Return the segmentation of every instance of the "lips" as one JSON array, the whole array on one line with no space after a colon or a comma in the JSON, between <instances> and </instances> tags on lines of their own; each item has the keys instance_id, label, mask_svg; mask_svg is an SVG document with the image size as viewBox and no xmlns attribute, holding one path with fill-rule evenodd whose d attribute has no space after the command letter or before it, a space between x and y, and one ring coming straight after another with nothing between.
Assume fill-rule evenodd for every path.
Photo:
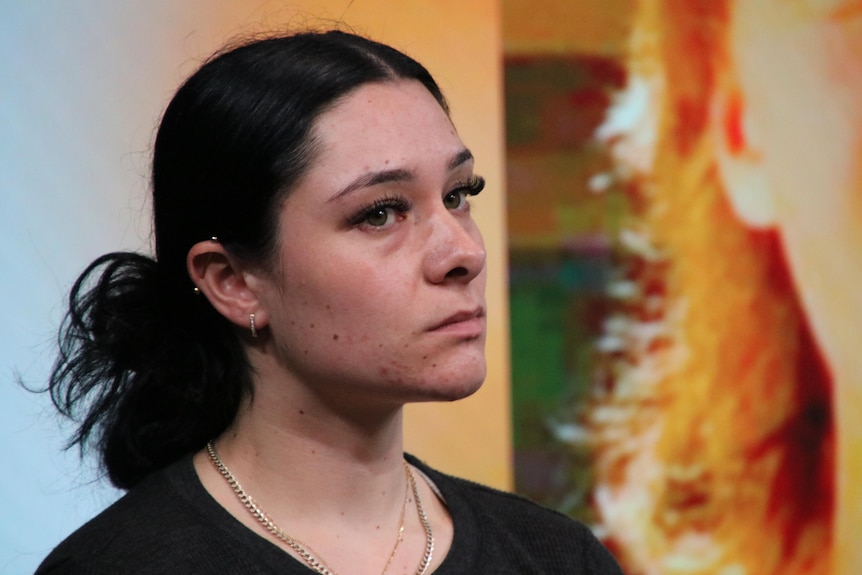
<instances>
[{"instance_id":1,"label":"lips","mask_svg":"<svg viewBox=\"0 0 862 575\"><path fill-rule=\"evenodd\" d=\"M444 332L462 335L470 337L474 337L483 334L485 323L485 311L483 307L478 307L472 310L466 310L455 313L430 328L429 331L434 332Z\"/></svg>"}]
</instances>

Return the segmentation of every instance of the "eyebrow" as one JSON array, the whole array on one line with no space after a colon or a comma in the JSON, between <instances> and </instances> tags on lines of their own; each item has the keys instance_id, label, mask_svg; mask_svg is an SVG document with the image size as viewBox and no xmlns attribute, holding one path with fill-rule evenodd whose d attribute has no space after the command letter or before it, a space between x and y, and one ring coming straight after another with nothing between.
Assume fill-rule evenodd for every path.
<instances>
[{"instance_id":1,"label":"eyebrow","mask_svg":"<svg viewBox=\"0 0 862 575\"><path fill-rule=\"evenodd\" d=\"M361 175L354 180L335 194L328 200L329 202L338 200L356 190L392 182L405 182L415 180L415 172L405 169L386 170L369 172ZM447 165L448 170L451 171L455 169L474 158L470 150L465 148L458 153L451 159Z\"/></svg>"},{"instance_id":2,"label":"eyebrow","mask_svg":"<svg viewBox=\"0 0 862 575\"><path fill-rule=\"evenodd\" d=\"M452 160L449 162L448 167L450 171L456 169L461 165L473 159L474 157L471 151L465 148L460 152L454 156Z\"/></svg>"}]
</instances>

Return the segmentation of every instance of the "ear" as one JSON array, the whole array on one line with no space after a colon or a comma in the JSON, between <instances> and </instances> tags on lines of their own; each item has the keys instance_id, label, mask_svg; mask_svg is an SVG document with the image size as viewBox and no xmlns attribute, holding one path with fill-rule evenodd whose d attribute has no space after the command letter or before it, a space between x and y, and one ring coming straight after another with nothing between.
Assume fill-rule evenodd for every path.
<instances>
[{"instance_id":1,"label":"ear","mask_svg":"<svg viewBox=\"0 0 862 575\"><path fill-rule=\"evenodd\" d=\"M268 321L267 313L261 308L256 288L255 274L249 271L214 238L210 240L199 242L192 246L187 255L187 269L192 281L219 313L236 325L246 330L250 329L250 314L254 314L254 324L257 329L264 327Z\"/></svg>"},{"instance_id":2,"label":"ear","mask_svg":"<svg viewBox=\"0 0 862 575\"><path fill-rule=\"evenodd\" d=\"M758 127L753 121L741 89L735 81L722 83L716 91L712 102L711 125L716 153L717 167L728 198L738 217L749 226L757 228L771 227L775 220L775 210L758 137Z\"/></svg>"}]
</instances>

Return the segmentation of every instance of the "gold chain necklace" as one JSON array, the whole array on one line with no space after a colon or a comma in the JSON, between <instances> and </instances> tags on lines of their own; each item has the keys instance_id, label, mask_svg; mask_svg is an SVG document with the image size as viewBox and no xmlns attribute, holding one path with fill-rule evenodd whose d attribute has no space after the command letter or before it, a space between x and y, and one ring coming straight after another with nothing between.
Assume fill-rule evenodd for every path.
<instances>
[{"instance_id":1,"label":"gold chain necklace","mask_svg":"<svg viewBox=\"0 0 862 575\"><path fill-rule=\"evenodd\" d=\"M209 441L206 446L206 450L211 461L217 470L226 480L244 506L261 525L274 536L285 543L303 559L310 568L322 575L337 575L323 560L321 556L308 545L289 535L276 525L270 516L264 512L252 497L245 492L237 480L222 461L215 448L213 441ZM426 538L425 550L415 575L424 575L432 559L434 546L434 539L431 526L423 507L415 478L409 466L405 460L404 465L407 479L416 503L417 513L424 530ZM403 538L404 526L404 515L408 498L405 496L405 502L402 508L399 532L394 546L381 575L385 575Z\"/></svg>"}]
</instances>

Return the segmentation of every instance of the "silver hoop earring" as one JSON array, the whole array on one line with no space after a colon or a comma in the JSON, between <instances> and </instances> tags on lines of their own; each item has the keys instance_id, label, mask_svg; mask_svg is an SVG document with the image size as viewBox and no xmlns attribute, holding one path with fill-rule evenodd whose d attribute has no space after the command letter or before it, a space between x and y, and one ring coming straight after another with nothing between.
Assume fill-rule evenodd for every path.
<instances>
[{"instance_id":1,"label":"silver hoop earring","mask_svg":"<svg viewBox=\"0 0 862 575\"><path fill-rule=\"evenodd\" d=\"M250 327L251 335L253 338L257 338L257 333L255 325L255 316L254 312L249 314Z\"/></svg>"}]
</instances>

